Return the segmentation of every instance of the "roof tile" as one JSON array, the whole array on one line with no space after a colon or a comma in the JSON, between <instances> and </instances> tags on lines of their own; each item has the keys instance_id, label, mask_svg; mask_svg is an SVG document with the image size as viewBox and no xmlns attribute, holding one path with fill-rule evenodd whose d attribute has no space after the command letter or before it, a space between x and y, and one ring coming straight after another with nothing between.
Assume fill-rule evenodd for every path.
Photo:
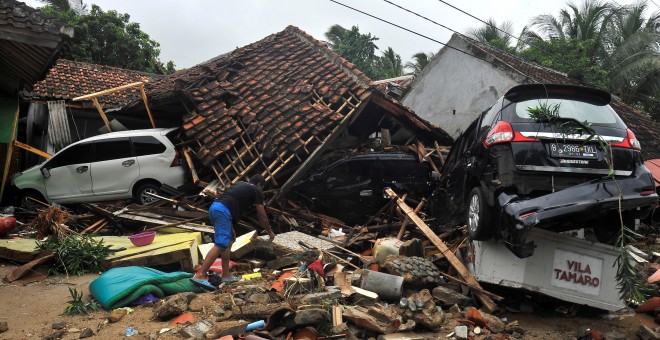
<instances>
[{"instance_id":1,"label":"roof tile","mask_svg":"<svg viewBox=\"0 0 660 340\"><path fill-rule=\"evenodd\" d=\"M25 99L32 100L54 100L59 99L70 100L77 97L128 84L141 81L146 82L160 78L161 76L113 67L59 59L49 71L44 79L36 83L31 92L22 93ZM127 103L132 98L140 95L138 87L123 91L119 91L99 97L99 102L105 107L117 107Z\"/></svg>"}]
</instances>

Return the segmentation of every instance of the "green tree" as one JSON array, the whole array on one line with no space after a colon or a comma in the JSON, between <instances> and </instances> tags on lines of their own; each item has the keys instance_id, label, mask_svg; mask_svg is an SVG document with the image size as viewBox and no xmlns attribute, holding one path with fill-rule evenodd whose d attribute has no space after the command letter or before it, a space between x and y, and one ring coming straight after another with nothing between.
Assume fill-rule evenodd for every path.
<instances>
[{"instance_id":1,"label":"green tree","mask_svg":"<svg viewBox=\"0 0 660 340\"><path fill-rule=\"evenodd\" d=\"M589 43L589 50L586 51L588 57L595 60L598 55L603 53L603 44L606 28L609 24L612 16L615 12L609 3L598 0L584 0L581 6L571 2L567 4L568 8L562 9L557 19L551 15L540 15L534 18L532 26L541 32L527 36L533 39L536 38L544 38L547 40L560 40L575 39L579 41L593 41L593 43Z\"/></svg>"},{"instance_id":2,"label":"green tree","mask_svg":"<svg viewBox=\"0 0 660 340\"><path fill-rule=\"evenodd\" d=\"M418 52L412 56L413 61L410 61L405 64L405 68L406 68L412 71L409 74L416 76L421 73L421 72L428 64L435 54L431 53Z\"/></svg>"},{"instance_id":3,"label":"green tree","mask_svg":"<svg viewBox=\"0 0 660 340\"><path fill-rule=\"evenodd\" d=\"M391 47L388 47L377 60L376 70L377 78L375 79L385 79L399 77L405 75L403 64L400 55L396 53Z\"/></svg>"},{"instance_id":4,"label":"green tree","mask_svg":"<svg viewBox=\"0 0 660 340\"><path fill-rule=\"evenodd\" d=\"M610 53L603 66L610 72L610 90L620 96L624 102L637 106L650 112L652 108L657 107L656 97L660 96L660 13L655 13L648 18L644 15L647 5L644 1L636 4L624 7L617 11L608 28L606 43L606 50Z\"/></svg>"},{"instance_id":5,"label":"green tree","mask_svg":"<svg viewBox=\"0 0 660 340\"><path fill-rule=\"evenodd\" d=\"M593 50L594 40L583 41L576 39L570 38L566 39L538 40L530 41L528 46L517 54L525 59L555 70L565 73L570 77L578 80L583 83L594 87L606 89L609 86L608 73L603 67L593 62L587 52Z\"/></svg>"},{"instance_id":6,"label":"green tree","mask_svg":"<svg viewBox=\"0 0 660 340\"><path fill-rule=\"evenodd\" d=\"M353 26L350 30L338 25L332 25L325 34L329 42L331 49L355 65L370 78L374 79L378 79L378 73L375 66L377 58L375 52L378 48L375 43L379 38L373 36L369 33L365 34L360 33L358 26Z\"/></svg>"},{"instance_id":7,"label":"green tree","mask_svg":"<svg viewBox=\"0 0 660 340\"><path fill-rule=\"evenodd\" d=\"M86 12L84 5L77 10L68 2L64 0L48 1L48 5L41 9L45 13L53 16L75 28L75 34L73 38L66 38L63 43L61 57L67 59L153 73L159 73L163 74L174 70L174 65L171 61L165 66L159 59L159 44L142 31L138 23L131 23L129 14L121 14L114 10L104 11L97 5L92 5L91 11Z\"/></svg>"},{"instance_id":8,"label":"green tree","mask_svg":"<svg viewBox=\"0 0 660 340\"><path fill-rule=\"evenodd\" d=\"M493 46L508 52L514 52L515 49L512 45L512 24L510 21L506 21L498 26L494 19L488 19L487 23L480 27L471 29L467 35L479 41Z\"/></svg>"}]
</instances>

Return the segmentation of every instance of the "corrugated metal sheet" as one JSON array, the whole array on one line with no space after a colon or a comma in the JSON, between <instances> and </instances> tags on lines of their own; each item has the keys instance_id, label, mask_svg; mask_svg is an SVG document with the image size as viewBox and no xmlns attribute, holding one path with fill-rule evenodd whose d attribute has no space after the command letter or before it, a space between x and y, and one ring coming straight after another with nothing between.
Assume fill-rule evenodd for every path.
<instances>
[{"instance_id":1,"label":"corrugated metal sheet","mask_svg":"<svg viewBox=\"0 0 660 340\"><path fill-rule=\"evenodd\" d=\"M72 143L71 135L66 112L65 100L60 100L58 101L48 101L49 116L48 135L50 144L52 144L55 150L58 151Z\"/></svg>"}]
</instances>

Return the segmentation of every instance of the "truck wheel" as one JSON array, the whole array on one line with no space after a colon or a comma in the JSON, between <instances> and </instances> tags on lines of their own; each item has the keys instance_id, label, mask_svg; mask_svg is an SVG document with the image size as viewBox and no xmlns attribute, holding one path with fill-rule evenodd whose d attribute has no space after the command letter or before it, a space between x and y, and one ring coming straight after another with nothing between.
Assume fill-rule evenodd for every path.
<instances>
[{"instance_id":1,"label":"truck wheel","mask_svg":"<svg viewBox=\"0 0 660 340\"><path fill-rule=\"evenodd\" d=\"M485 201L483 192L480 187L474 187L471 191L468 197L467 204L467 223L468 233L471 239L482 241L489 240L492 236L494 231L493 228L491 215L492 215L491 209Z\"/></svg>"},{"instance_id":2,"label":"truck wheel","mask_svg":"<svg viewBox=\"0 0 660 340\"><path fill-rule=\"evenodd\" d=\"M155 201L158 199L148 194L162 195L162 191L158 185L151 183L147 183L139 186L135 193L135 199L139 204L146 205Z\"/></svg>"}]
</instances>

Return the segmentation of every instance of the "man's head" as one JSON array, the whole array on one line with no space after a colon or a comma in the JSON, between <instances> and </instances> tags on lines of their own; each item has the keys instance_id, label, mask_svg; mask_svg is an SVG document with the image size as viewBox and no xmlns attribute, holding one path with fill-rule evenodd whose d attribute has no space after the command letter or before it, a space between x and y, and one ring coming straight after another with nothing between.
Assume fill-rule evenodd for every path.
<instances>
[{"instance_id":1,"label":"man's head","mask_svg":"<svg viewBox=\"0 0 660 340\"><path fill-rule=\"evenodd\" d=\"M266 184L266 182L264 178L261 174L255 174L249 179L249 183L250 183L256 186L261 190L262 190L265 188Z\"/></svg>"}]
</instances>

